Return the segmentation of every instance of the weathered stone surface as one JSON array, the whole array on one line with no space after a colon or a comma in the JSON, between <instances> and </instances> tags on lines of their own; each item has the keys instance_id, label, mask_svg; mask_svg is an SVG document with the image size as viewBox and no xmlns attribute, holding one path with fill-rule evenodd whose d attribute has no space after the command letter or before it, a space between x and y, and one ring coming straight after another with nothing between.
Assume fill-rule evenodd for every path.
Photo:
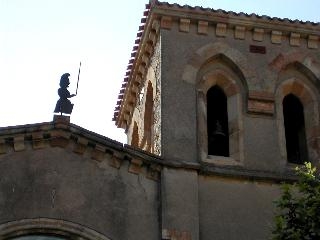
<instances>
[{"instance_id":1,"label":"weathered stone surface","mask_svg":"<svg viewBox=\"0 0 320 240\"><path fill-rule=\"evenodd\" d=\"M142 175L128 173L126 167L117 169L110 167L100 167L97 162L88 157L74 153L65 148L50 148L20 151L13 155L4 154L0 155L0 172L1 176L0 191L0 224L19 219L31 219L41 217L49 219L59 219L80 224L103 234L111 239L158 239L158 204L156 200L158 189L157 182L146 178Z\"/></svg>"}]
</instances>

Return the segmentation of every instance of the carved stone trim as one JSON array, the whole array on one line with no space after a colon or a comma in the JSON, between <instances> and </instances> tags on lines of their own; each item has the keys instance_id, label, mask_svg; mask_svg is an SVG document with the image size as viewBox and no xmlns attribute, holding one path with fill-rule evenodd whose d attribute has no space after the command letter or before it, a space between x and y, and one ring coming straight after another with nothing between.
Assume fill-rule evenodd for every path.
<instances>
[{"instance_id":1,"label":"carved stone trim","mask_svg":"<svg viewBox=\"0 0 320 240\"><path fill-rule=\"evenodd\" d=\"M21 151L25 150L24 135L19 135L21 136L15 136L14 139L14 150L17 151Z\"/></svg>"},{"instance_id":2,"label":"carved stone trim","mask_svg":"<svg viewBox=\"0 0 320 240\"><path fill-rule=\"evenodd\" d=\"M234 30L234 35L235 39L245 39L245 35L246 29L244 26L236 26Z\"/></svg>"},{"instance_id":3,"label":"carved stone trim","mask_svg":"<svg viewBox=\"0 0 320 240\"><path fill-rule=\"evenodd\" d=\"M172 26L172 18L168 16L162 16L161 19L160 26L161 28L170 30Z\"/></svg>"},{"instance_id":4,"label":"carved stone trim","mask_svg":"<svg viewBox=\"0 0 320 240\"><path fill-rule=\"evenodd\" d=\"M263 41L264 37L264 29L258 28L254 28L253 31L253 40L256 41Z\"/></svg>"},{"instance_id":5,"label":"carved stone trim","mask_svg":"<svg viewBox=\"0 0 320 240\"><path fill-rule=\"evenodd\" d=\"M277 31L273 30L271 33L271 42L275 44L281 44L282 40L282 33L281 31Z\"/></svg>"},{"instance_id":6,"label":"carved stone trim","mask_svg":"<svg viewBox=\"0 0 320 240\"><path fill-rule=\"evenodd\" d=\"M202 34L207 35L208 33L208 22L206 21L198 21L198 34Z\"/></svg>"},{"instance_id":7,"label":"carved stone trim","mask_svg":"<svg viewBox=\"0 0 320 240\"><path fill-rule=\"evenodd\" d=\"M221 37L226 37L227 33L227 24L223 23L217 23L216 28L216 36Z\"/></svg>"},{"instance_id":8,"label":"carved stone trim","mask_svg":"<svg viewBox=\"0 0 320 240\"><path fill-rule=\"evenodd\" d=\"M307 42L308 44L308 48L316 49L318 48L319 36L313 35L309 35L308 38L308 42Z\"/></svg>"},{"instance_id":9,"label":"carved stone trim","mask_svg":"<svg viewBox=\"0 0 320 240\"><path fill-rule=\"evenodd\" d=\"M76 240L76 239L99 240L111 240L103 235L85 226L63 220L59 219L37 218L33 219L24 219L5 223L0 225L1 239L9 239L21 236L21 234L36 234L38 230L38 232L43 234L44 233L52 234L65 237L67 239Z\"/></svg>"},{"instance_id":10,"label":"carved stone trim","mask_svg":"<svg viewBox=\"0 0 320 240\"><path fill-rule=\"evenodd\" d=\"M290 45L293 46L300 46L300 34L296 33L293 33L293 31L290 35Z\"/></svg>"},{"instance_id":11,"label":"carved stone trim","mask_svg":"<svg viewBox=\"0 0 320 240\"><path fill-rule=\"evenodd\" d=\"M182 32L189 32L190 28L190 19L186 19L182 18L180 19L179 30Z\"/></svg>"},{"instance_id":12,"label":"carved stone trim","mask_svg":"<svg viewBox=\"0 0 320 240\"><path fill-rule=\"evenodd\" d=\"M274 97L272 93L265 92L261 91L250 91L248 95L248 113L256 114L273 115L274 113Z\"/></svg>"}]
</instances>

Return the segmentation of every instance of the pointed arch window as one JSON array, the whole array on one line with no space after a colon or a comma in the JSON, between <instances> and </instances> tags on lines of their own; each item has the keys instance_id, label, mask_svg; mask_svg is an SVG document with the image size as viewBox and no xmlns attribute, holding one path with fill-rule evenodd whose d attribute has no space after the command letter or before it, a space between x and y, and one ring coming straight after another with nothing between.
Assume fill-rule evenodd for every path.
<instances>
[{"instance_id":1,"label":"pointed arch window","mask_svg":"<svg viewBox=\"0 0 320 240\"><path fill-rule=\"evenodd\" d=\"M136 121L134 121L133 131L132 133L131 142L131 146L138 147L139 147L139 129Z\"/></svg>"},{"instance_id":2,"label":"pointed arch window","mask_svg":"<svg viewBox=\"0 0 320 240\"><path fill-rule=\"evenodd\" d=\"M152 137L153 117L153 108L154 104L153 93L153 89L152 84L149 80L147 87L145 104L144 121L144 145L142 148L147 151L152 152L153 150L152 141Z\"/></svg>"},{"instance_id":3,"label":"pointed arch window","mask_svg":"<svg viewBox=\"0 0 320 240\"><path fill-rule=\"evenodd\" d=\"M289 94L284 97L283 102L283 111L285 132L286 146L287 156L287 160L289 163L302 164L306 161L308 161L308 156L306 138L305 128L304 113L304 109L302 104L298 97L292 94Z\"/></svg>"},{"instance_id":4,"label":"pointed arch window","mask_svg":"<svg viewBox=\"0 0 320 240\"><path fill-rule=\"evenodd\" d=\"M216 85L210 88L207 93L207 123L208 145L208 155L213 155L220 156L229 157L229 139L228 120L227 101L227 97L223 91L220 87Z\"/></svg>"}]
</instances>

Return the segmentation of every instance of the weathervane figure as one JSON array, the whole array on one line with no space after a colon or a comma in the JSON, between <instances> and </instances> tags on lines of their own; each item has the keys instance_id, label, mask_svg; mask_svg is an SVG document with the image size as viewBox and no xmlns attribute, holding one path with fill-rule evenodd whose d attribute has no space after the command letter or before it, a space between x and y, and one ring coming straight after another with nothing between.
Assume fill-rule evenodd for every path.
<instances>
[{"instance_id":1,"label":"weathervane figure","mask_svg":"<svg viewBox=\"0 0 320 240\"><path fill-rule=\"evenodd\" d=\"M71 113L73 109L73 105L69 99L67 99L76 96L76 94L70 94L70 92L66 89L68 88L70 83L69 78L70 74L69 73L65 73L61 76L60 83L60 87L58 90L58 94L60 98L57 102L56 105L54 112L55 113L61 113L61 116L63 113L67 114L71 114Z\"/></svg>"}]
</instances>

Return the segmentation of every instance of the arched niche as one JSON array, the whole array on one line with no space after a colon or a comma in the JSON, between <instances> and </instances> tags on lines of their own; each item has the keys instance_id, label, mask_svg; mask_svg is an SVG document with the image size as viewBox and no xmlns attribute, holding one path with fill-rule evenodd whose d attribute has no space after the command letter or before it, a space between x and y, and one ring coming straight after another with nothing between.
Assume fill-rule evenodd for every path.
<instances>
[{"instance_id":1,"label":"arched niche","mask_svg":"<svg viewBox=\"0 0 320 240\"><path fill-rule=\"evenodd\" d=\"M99 233L94 230L79 224L59 219L38 218L34 219L25 219L8 222L0 225L0 231L1 239L7 239L28 240L27 237L30 236L34 236L39 238L41 236L48 238L43 240L57 240L61 239L76 240L84 239L85 240L111 240L111 239Z\"/></svg>"},{"instance_id":2,"label":"arched niche","mask_svg":"<svg viewBox=\"0 0 320 240\"><path fill-rule=\"evenodd\" d=\"M244 77L237 65L230 59L222 54L220 54L207 60L199 70L197 77L197 106L198 140L198 149L200 161L216 164L231 165L239 165L243 164L244 153L243 150L243 128L242 119L245 97L247 92L247 88ZM210 134L208 134L208 110L208 103L207 101L208 91L214 87L218 87L226 97L228 130L227 134L229 145L229 152L228 156L223 156L211 155L208 148L208 142Z\"/></svg>"},{"instance_id":3,"label":"arched niche","mask_svg":"<svg viewBox=\"0 0 320 240\"><path fill-rule=\"evenodd\" d=\"M302 64L298 62L293 62L284 67L279 73L275 93L276 109L279 145L281 154L281 165L285 165L289 164L286 143L285 124L283 104L285 97L293 95L300 101L303 109L303 113L307 153L303 156L308 156L308 159L302 160L303 162L310 161L317 165L319 164L319 160L320 155L319 148L320 144L319 139L320 135L319 118L319 102L320 98L318 87L314 84L316 79L317 79L310 69L308 69Z\"/></svg>"}]
</instances>

